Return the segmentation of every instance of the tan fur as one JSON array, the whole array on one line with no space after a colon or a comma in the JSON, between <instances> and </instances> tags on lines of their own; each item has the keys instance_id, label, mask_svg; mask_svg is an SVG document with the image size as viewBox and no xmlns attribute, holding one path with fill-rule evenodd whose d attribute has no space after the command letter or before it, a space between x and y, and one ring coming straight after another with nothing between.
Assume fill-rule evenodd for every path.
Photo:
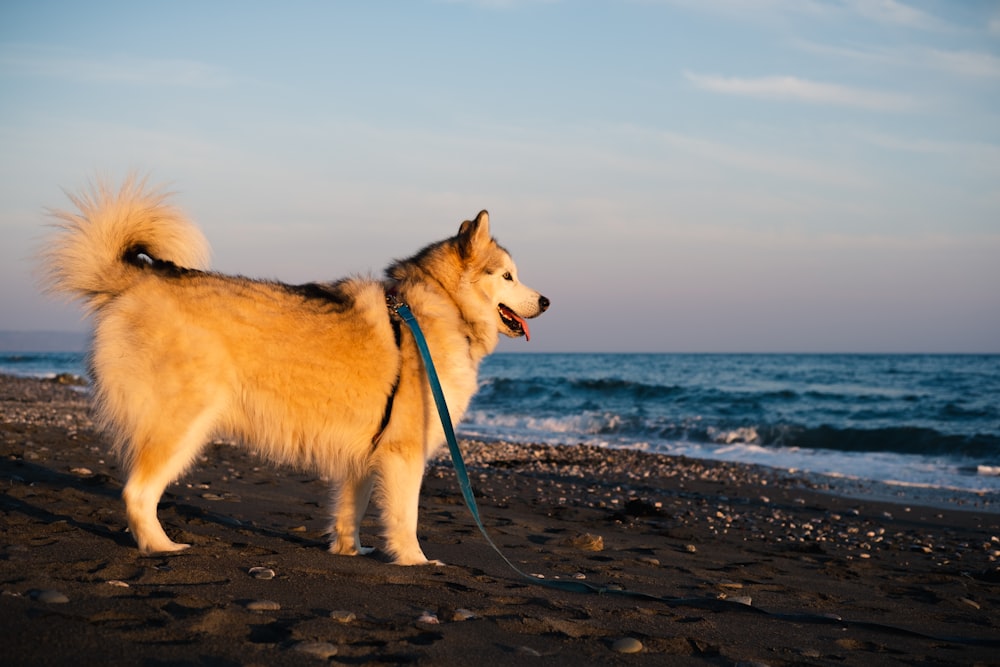
<instances>
[{"instance_id":1,"label":"tan fur","mask_svg":"<svg viewBox=\"0 0 1000 667\"><path fill-rule=\"evenodd\" d=\"M273 461L315 471L334 480L331 552L349 556L370 551L360 545L359 528L372 493L378 497L387 552L399 564L427 563L416 537L418 497L426 461L443 443L443 433L415 344L404 325L398 347L385 291L393 287L415 314L426 336L455 422L459 421L476 389L478 364L495 348L499 334L520 335L498 315L501 302L522 318L535 317L547 308L548 300L518 282L511 256L491 239L487 212L462 224L459 233L389 267L385 282L366 277L300 287L204 272L208 246L200 232L157 192L130 178L117 193L101 182L90 193L72 198L80 213L54 212L59 230L41 256L48 289L82 299L94 317L94 337L90 360L96 416L112 439L129 475L123 493L130 528L142 552L176 551L188 547L171 541L158 522L155 508L166 486L180 477L210 438L233 438ZM388 400L395 387L390 418L381 431Z\"/></svg>"}]
</instances>

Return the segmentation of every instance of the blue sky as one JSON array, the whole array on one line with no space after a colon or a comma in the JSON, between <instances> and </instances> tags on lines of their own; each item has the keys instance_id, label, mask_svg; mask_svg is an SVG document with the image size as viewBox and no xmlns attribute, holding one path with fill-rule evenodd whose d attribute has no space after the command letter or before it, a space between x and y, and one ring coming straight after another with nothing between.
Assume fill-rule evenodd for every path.
<instances>
[{"instance_id":1,"label":"blue sky","mask_svg":"<svg viewBox=\"0 0 1000 667\"><path fill-rule=\"evenodd\" d=\"M461 221L489 208L495 234L516 256L523 280L553 299L552 310L534 323L532 342L505 341L502 351L717 351L1000 352L1000 3L903 0L745 0L354 2L53 2L20 0L0 8L0 330L84 330L80 309L39 296L28 259L43 233L44 209L69 206L62 191L82 188L97 174L117 180L134 168L178 192L176 201L201 225L213 246L213 266L220 271L299 282L381 271L388 262L453 233Z\"/></svg>"}]
</instances>

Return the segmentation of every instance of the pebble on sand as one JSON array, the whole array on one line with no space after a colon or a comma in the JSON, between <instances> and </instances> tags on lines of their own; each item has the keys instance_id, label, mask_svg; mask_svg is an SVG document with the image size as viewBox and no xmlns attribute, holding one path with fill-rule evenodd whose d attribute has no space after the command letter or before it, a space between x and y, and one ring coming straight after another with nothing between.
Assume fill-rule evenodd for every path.
<instances>
[{"instance_id":1,"label":"pebble on sand","mask_svg":"<svg viewBox=\"0 0 1000 667\"><path fill-rule=\"evenodd\" d=\"M429 611L424 611L421 615L415 622L425 624L439 624L440 621L436 614Z\"/></svg>"},{"instance_id":2,"label":"pebble on sand","mask_svg":"<svg viewBox=\"0 0 1000 667\"><path fill-rule=\"evenodd\" d=\"M293 647L293 650L325 660L338 654L338 648L332 644L325 642L300 642Z\"/></svg>"},{"instance_id":3,"label":"pebble on sand","mask_svg":"<svg viewBox=\"0 0 1000 667\"><path fill-rule=\"evenodd\" d=\"M344 610L336 610L329 613L330 618L344 624L353 622L357 618L355 612Z\"/></svg>"},{"instance_id":4,"label":"pebble on sand","mask_svg":"<svg viewBox=\"0 0 1000 667\"><path fill-rule=\"evenodd\" d=\"M637 653L643 650L643 644L637 639L630 637L625 637L615 641L612 645L613 650L620 653Z\"/></svg>"},{"instance_id":5,"label":"pebble on sand","mask_svg":"<svg viewBox=\"0 0 1000 667\"><path fill-rule=\"evenodd\" d=\"M247 603L246 608L252 611L276 611L281 609L281 605L277 602L268 600L255 600Z\"/></svg>"},{"instance_id":6,"label":"pebble on sand","mask_svg":"<svg viewBox=\"0 0 1000 667\"><path fill-rule=\"evenodd\" d=\"M273 579L275 576L275 571L272 569L264 567L254 567L249 569L249 574L256 579L267 580Z\"/></svg>"},{"instance_id":7,"label":"pebble on sand","mask_svg":"<svg viewBox=\"0 0 1000 667\"><path fill-rule=\"evenodd\" d=\"M599 552L604 550L604 541L602 536L588 533L584 533L569 539L568 543L571 546L584 551L590 551Z\"/></svg>"},{"instance_id":8,"label":"pebble on sand","mask_svg":"<svg viewBox=\"0 0 1000 667\"><path fill-rule=\"evenodd\" d=\"M69 602L69 598L61 592L56 590L42 590L36 592L33 596L36 601L51 604L64 604Z\"/></svg>"},{"instance_id":9,"label":"pebble on sand","mask_svg":"<svg viewBox=\"0 0 1000 667\"><path fill-rule=\"evenodd\" d=\"M452 616L452 620L458 622L469 620L475 618L475 613L470 610L463 608L459 608L454 611Z\"/></svg>"}]
</instances>

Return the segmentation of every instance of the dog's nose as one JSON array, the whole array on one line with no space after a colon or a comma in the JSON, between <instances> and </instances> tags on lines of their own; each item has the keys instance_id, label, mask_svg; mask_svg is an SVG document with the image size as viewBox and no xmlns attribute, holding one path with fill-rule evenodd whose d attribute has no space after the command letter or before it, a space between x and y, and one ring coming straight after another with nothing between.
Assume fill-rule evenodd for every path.
<instances>
[{"instance_id":1,"label":"dog's nose","mask_svg":"<svg viewBox=\"0 0 1000 667\"><path fill-rule=\"evenodd\" d=\"M550 304L550 300L544 296L539 296L539 307L542 312L548 309Z\"/></svg>"}]
</instances>

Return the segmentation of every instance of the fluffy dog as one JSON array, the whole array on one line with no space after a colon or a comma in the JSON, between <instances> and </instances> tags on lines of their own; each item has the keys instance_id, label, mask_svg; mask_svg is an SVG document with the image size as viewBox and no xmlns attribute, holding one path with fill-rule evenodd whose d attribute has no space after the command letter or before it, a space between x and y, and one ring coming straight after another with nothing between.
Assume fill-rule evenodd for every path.
<instances>
[{"instance_id":1,"label":"fluffy dog","mask_svg":"<svg viewBox=\"0 0 1000 667\"><path fill-rule=\"evenodd\" d=\"M110 437L128 475L123 491L129 527L141 552L174 552L190 546L171 541L157 520L157 504L167 485L181 476L211 438L232 438L272 461L316 472L334 481L331 553L351 556L372 551L360 545L359 528L373 491L380 509L386 551L396 564L414 565L428 562L417 540L418 500L426 463L445 440L419 353L410 333L387 304L387 294L408 304L423 328L454 420L460 420L476 390L479 362L496 348L499 336L529 336L527 320L547 310L550 300L520 282L510 254L491 237L487 211L461 224L457 234L387 267L384 280L355 277L334 282L293 285L224 275L207 270L208 246L201 232L169 203L167 196L132 177L117 191L104 182L72 199L79 212L54 211L57 230L41 254L48 289L83 300L95 326L89 363L97 421Z\"/></svg>"}]
</instances>

